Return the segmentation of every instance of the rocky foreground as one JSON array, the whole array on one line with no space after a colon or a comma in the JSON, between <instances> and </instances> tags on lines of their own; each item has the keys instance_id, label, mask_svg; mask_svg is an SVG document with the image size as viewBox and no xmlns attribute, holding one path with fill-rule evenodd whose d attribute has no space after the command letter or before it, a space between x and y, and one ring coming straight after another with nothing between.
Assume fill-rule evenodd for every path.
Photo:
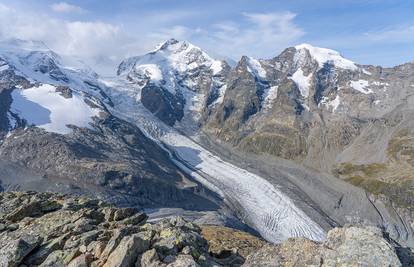
<instances>
[{"instance_id":1,"label":"rocky foreground","mask_svg":"<svg viewBox=\"0 0 414 267\"><path fill-rule=\"evenodd\" d=\"M400 247L387 238L378 228L350 226L331 230L325 242L319 243L300 238L290 239L279 245L270 244L246 233L223 227L209 226L198 226L179 217L169 219L153 224L147 222L147 216L134 208L115 208L101 201L79 197L64 196L50 193L20 192L0 193L0 266L153 266L412 266L414 263L411 251Z\"/></svg>"}]
</instances>

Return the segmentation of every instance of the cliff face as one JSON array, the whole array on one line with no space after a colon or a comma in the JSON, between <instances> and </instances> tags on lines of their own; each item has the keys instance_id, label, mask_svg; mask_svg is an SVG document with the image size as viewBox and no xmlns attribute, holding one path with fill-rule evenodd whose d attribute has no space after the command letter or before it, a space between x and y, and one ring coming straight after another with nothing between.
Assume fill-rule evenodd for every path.
<instances>
[{"instance_id":1,"label":"cliff face","mask_svg":"<svg viewBox=\"0 0 414 267\"><path fill-rule=\"evenodd\" d=\"M158 266L342 266L399 266L413 264L412 257L409 250L405 250L386 238L379 229L353 226L331 230L326 241L319 243L300 238L292 239L278 245L272 245L248 234L228 228L203 226L203 232L200 227L177 217L151 224L146 222L147 216L134 208L115 208L103 202L91 199L71 197L48 193L18 192L0 193L0 266Z\"/></svg>"}]
</instances>

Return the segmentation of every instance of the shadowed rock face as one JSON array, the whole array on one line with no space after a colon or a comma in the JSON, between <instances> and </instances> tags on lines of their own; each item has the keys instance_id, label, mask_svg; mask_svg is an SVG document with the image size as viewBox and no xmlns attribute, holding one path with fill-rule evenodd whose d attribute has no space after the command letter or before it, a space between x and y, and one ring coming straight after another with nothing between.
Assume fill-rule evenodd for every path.
<instances>
[{"instance_id":1,"label":"shadowed rock face","mask_svg":"<svg viewBox=\"0 0 414 267\"><path fill-rule=\"evenodd\" d=\"M148 84L143 87L141 94L141 100L144 106L149 110L162 121L171 126L177 121L179 121L183 118L184 114L184 109L185 101L181 95L174 95L172 94L162 87L158 87L152 84Z\"/></svg>"},{"instance_id":2,"label":"shadowed rock face","mask_svg":"<svg viewBox=\"0 0 414 267\"><path fill-rule=\"evenodd\" d=\"M318 243L299 238L291 239L279 245L272 245L242 232L229 228L205 226L201 227L178 217L151 224L146 222L147 216L135 208L116 208L102 201L81 197L71 197L49 193L19 192L0 193L0 262L5 266L19 266L23 264L29 266L140 266L144 267L155 266L288 266L296 265L301 266L385 266L410 266L413 262L412 253L397 245L385 237L379 229L354 226L336 228L328 233L326 242Z\"/></svg>"}]
</instances>

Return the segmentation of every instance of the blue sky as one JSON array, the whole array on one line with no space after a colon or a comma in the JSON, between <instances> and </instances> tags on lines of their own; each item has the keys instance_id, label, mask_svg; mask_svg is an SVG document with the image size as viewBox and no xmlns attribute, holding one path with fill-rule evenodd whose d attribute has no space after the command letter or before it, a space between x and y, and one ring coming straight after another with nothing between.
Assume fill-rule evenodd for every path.
<instances>
[{"instance_id":1,"label":"blue sky","mask_svg":"<svg viewBox=\"0 0 414 267\"><path fill-rule=\"evenodd\" d=\"M15 38L41 40L58 53L80 57L101 72L109 73L122 58L147 52L160 42L169 38L186 39L203 48L215 56L227 56L237 60L242 54L262 58L270 58L280 53L284 48L305 42L316 46L327 47L339 51L346 57L358 63L391 66L414 60L414 1L388 0L322 0L318 1L292 0L288 1L266 0L212 0L206 1L184 0L128 0L120 1L98 0L67 1L37 0L0 0L0 39Z\"/></svg>"}]
</instances>

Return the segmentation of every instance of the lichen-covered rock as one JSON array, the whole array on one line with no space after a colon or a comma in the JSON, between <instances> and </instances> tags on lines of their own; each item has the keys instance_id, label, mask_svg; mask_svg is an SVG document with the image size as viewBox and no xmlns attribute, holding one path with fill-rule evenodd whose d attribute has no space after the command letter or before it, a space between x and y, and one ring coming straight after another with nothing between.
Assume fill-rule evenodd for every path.
<instances>
[{"instance_id":1,"label":"lichen-covered rock","mask_svg":"<svg viewBox=\"0 0 414 267\"><path fill-rule=\"evenodd\" d=\"M141 255L138 260L136 264L137 267L141 266L154 267L163 265L163 264L160 260L157 252L154 248L149 250L148 250Z\"/></svg>"},{"instance_id":2,"label":"lichen-covered rock","mask_svg":"<svg viewBox=\"0 0 414 267\"><path fill-rule=\"evenodd\" d=\"M384 238L380 229L372 227L365 228L357 227L346 227L342 228L335 228L329 232L327 240L324 244L324 248L322 252L323 261L325 266L349 266L353 265L368 266L400 266L402 265L393 246Z\"/></svg>"},{"instance_id":3,"label":"lichen-covered rock","mask_svg":"<svg viewBox=\"0 0 414 267\"><path fill-rule=\"evenodd\" d=\"M117 247L110 255L104 266L107 267L124 267L133 266L137 260L138 256L148 250L150 246L151 238L151 234L144 232L139 232L141 233L134 234L130 236L127 236L122 239L120 243Z\"/></svg>"},{"instance_id":4,"label":"lichen-covered rock","mask_svg":"<svg viewBox=\"0 0 414 267\"><path fill-rule=\"evenodd\" d=\"M0 222L3 227L0 233L0 267L6 266L75 267L149 267L228 266L232 267L245 266L402 266L397 254L404 257L404 265L409 267L412 260L412 254L409 250L399 247L383 236L381 231L376 228L351 226L330 231L327 239L323 244L300 238L290 239L280 245L273 245L243 232L221 227L203 226L203 230L199 226L180 217L175 217L154 223L146 223L147 216L135 208L116 208L100 201L83 198L57 195L49 193L19 192L0 193ZM35 210L30 211L26 208L34 206Z\"/></svg>"},{"instance_id":5,"label":"lichen-covered rock","mask_svg":"<svg viewBox=\"0 0 414 267\"><path fill-rule=\"evenodd\" d=\"M290 239L279 245L267 244L252 254L247 257L244 266L255 266L262 267L267 266L271 267L288 266L321 266L322 262L321 257L319 254L319 246L314 242L304 239Z\"/></svg>"},{"instance_id":6,"label":"lichen-covered rock","mask_svg":"<svg viewBox=\"0 0 414 267\"><path fill-rule=\"evenodd\" d=\"M245 232L221 226L202 226L202 234L204 238L208 241L210 254L216 255L218 256L227 253L231 253L232 250L236 250L242 257L245 257L252 253L256 251L266 244L267 242L259 238Z\"/></svg>"},{"instance_id":7,"label":"lichen-covered rock","mask_svg":"<svg viewBox=\"0 0 414 267\"><path fill-rule=\"evenodd\" d=\"M2 239L0 245L1 246L0 251L0 266L6 266L10 267L19 266L23 259L32 251L36 248L41 241L41 237L29 235L24 235L15 240L6 240Z\"/></svg>"},{"instance_id":8,"label":"lichen-covered rock","mask_svg":"<svg viewBox=\"0 0 414 267\"><path fill-rule=\"evenodd\" d=\"M359 266L376 266L380 267L393 266L402 266L395 249L383 234L380 229L373 227L349 226L351 227L337 228L330 230L326 241L322 243L318 243L303 239L290 239L279 245L266 245L254 253L247 257L244 266L313 266L332 267Z\"/></svg>"}]
</instances>

